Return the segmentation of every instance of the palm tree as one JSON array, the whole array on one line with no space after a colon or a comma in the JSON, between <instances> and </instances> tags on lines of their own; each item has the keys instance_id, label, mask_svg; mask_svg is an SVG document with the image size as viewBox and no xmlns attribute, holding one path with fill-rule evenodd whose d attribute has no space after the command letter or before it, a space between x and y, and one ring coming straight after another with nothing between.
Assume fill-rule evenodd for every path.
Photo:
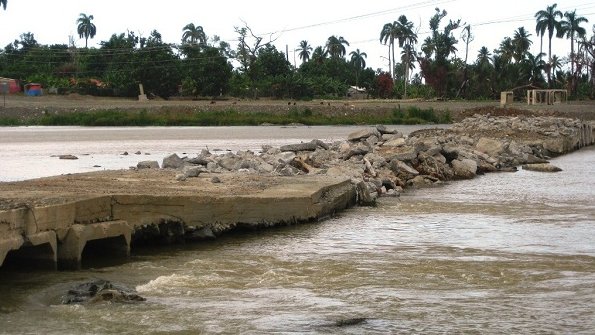
<instances>
[{"instance_id":1,"label":"palm tree","mask_svg":"<svg viewBox=\"0 0 595 335\"><path fill-rule=\"evenodd\" d=\"M487 47L483 46L482 46L479 51L477 57L477 61L476 61L478 65L490 64L491 62L491 54Z\"/></svg>"},{"instance_id":2,"label":"palm tree","mask_svg":"<svg viewBox=\"0 0 595 335\"><path fill-rule=\"evenodd\" d=\"M503 41L500 44L499 49L497 49L497 53L501 56L501 58L504 62L509 63L514 56L515 50L514 43L513 45L513 40L509 37L505 37Z\"/></svg>"},{"instance_id":3,"label":"palm tree","mask_svg":"<svg viewBox=\"0 0 595 335\"><path fill-rule=\"evenodd\" d=\"M182 43L186 43L203 45L207 43L206 42L207 38L202 26L196 26L192 23L190 23L183 27Z\"/></svg>"},{"instance_id":4,"label":"palm tree","mask_svg":"<svg viewBox=\"0 0 595 335\"><path fill-rule=\"evenodd\" d=\"M322 64L326 58L328 54L327 51L320 46L319 46L315 48L312 54L312 60L318 64Z\"/></svg>"},{"instance_id":5,"label":"palm tree","mask_svg":"<svg viewBox=\"0 0 595 335\"><path fill-rule=\"evenodd\" d=\"M2 5L4 10L6 10L7 2L7 0L0 0L0 4Z\"/></svg>"},{"instance_id":6,"label":"palm tree","mask_svg":"<svg viewBox=\"0 0 595 335\"><path fill-rule=\"evenodd\" d=\"M85 38L85 49L88 45L87 43L89 38L93 38L96 34L96 26L91 22L94 18L92 14L88 16L82 12L76 22L78 23L77 30L78 35L79 33L79 38Z\"/></svg>"},{"instance_id":7,"label":"palm tree","mask_svg":"<svg viewBox=\"0 0 595 335\"><path fill-rule=\"evenodd\" d=\"M557 4L555 3L552 5L546 7L546 10L541 10L535 13L535 17L537 21L537 27L539 31L543 30L543 26L548 32L549 47L548 50L548 58L550 61L552 56L551 49L551 42L555 31L560 31L560 22L556 20L557 17L562 18L562 11L556 10Z\"/></svg>"},{"instance_id":8,"label":"palm tree","mask_svg":"<svg viewBox=\"0 0 595 335\"><path fill-rule=\"evenodd\" d=\"M345 45L349 46L349 42L342 37L342 36L338 38L333 35L328 38L328 39L326 43L326 51L330 54L331 58L338 58L343 57L346 53L346 49L344 45Z\"/></svg>"},{"instance_id":9,"label":"palm tree","mask_svg":"<svg viewBox=\"0 0 595 335\"><path fill-rule=\"evenodd\" d=\"M540 53L543 53L543 37L547 28L547 21L543 20L544 21L539 21L538 19L536 26L536 33L540 38Z\"/></svg>"},{"instance_id":10,"label":"palm tree","mask_svg":"<svg viewBox=\"0 0 595 335\"><path fill-rule=\"evenodd\" d=\"M356 86L359 86L359 82L358 80L359 76L359 72L366 67L366 63L365 58L367 58L367 54L364 52L360 52L360 50L356 48L356 51L352 51L350 54L351 58L350 62L353 64L356 69Z\"/></svg>"},{"instance_id":11,"label":"palm tree","mask_svg":"<svg viewBox=\"0 0 595 335\"><path fill-rule=\"evenodd\" d=\"M307 40L302 40L300 43L299 48L296 50L300 51L299 54L299 58L304 62L308 61L310 58L310 54L312 50L312 47L309 45Z\"/></svg>"},{"instance_id":12,"label":"palm tree","mask_svg":"<svg viewBox=\"0 0 595 335\"><path fill-rule=\"evenodd\" d=\"M380 42L386 45L388 41L389 51L389 71L394 81L394 77L395 79L394 70L395 57L394 48L394 42L398 37L398 24L396 20L392 23L386 23L383 27L380 34ZM392 52L392 57L391 54L391 50Z\"/></svg>"},{"instance_id":13,"label":"palm tree","mask_svg":"<svg viewBox=\"0 0 595 335\"><path fill-rule=\"evenodd\" d=\"M417 43L417 34L413 30L413 23L409 21L405 15L401 15L397 21L397 37L400 47L408 46L410 51L405 53L406 58L405 61L405 67L404 90L404 98L408 97L407 96L407 88L408 74L410 66L410 61L414 58L410 58L411 48L413 44Z\"/></svg>"},{"instance_id":14,"label":"palm tree","mask_svg":"<svg viewBox=\"0 0 595 335\"><path fill-rule=\"evenodd\" d=\"M526 78L529 84L536 86L541 82L543 82L543 77L542 72L546 66L545 60L544 62L542 58L544 56L543 52L536 56L530 53L526 53L526 57L521 62L522 66L520 74Z\"/></svg>"},{"instance_id":15,"label":"palm tree","mask_svg":"<svg viewBox=\"0 0 595 335\"><path fill-rule=\"evenodd\" d=\"M524 27L520 27L514 32L514 36L512 42L514 49L513 56L517 63L521 61L528 52L532 42L529 38L530 34L526 31Z\"/></svg>"},{"instance_id":16,"label":"palm tree","mask_svg":"<svg viewBox=\"0 0 595 335\"><path fill-rule=\"evenodd\" d=\"M579 26L582 23L586 23L589 21L584 17L577 17L576 10L571 12L565 12L564 15L565 20L561 22L561 35L571 39L571 75L575 76L574 75L574 66L575 60L574 45L575 37L582 38L587 34L585 28Z\"/></svg>"},{"instance_id":17,"label":"palm tree","mask_svg":"<svg viewBox=\"0 0 595 335\"><path fill-rule=\"evenodd\" d=\"M560 69L561 71L562 65L561 59L554 55L551 60L551 69L553 74L552 79L555 83L556 82L558 78L557 79L556 73L558 73Z\"/></svg>"}]
</instances>

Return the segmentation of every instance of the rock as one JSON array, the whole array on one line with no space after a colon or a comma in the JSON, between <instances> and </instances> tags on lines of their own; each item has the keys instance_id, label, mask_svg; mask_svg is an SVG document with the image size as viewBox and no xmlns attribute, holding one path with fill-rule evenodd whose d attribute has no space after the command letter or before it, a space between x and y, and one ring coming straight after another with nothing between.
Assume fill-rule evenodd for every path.
<instances>
[{"instance_id":1,"label":"rock","mask_svg":"<svg viewBox=\"0 0 595 335\"><path fill-rule=\"evenodd\" d=\"M124 151L121 155L122 155L126 156L130 154L126 151Z\"/></svg>"},{"instance_id":2,"label":"rock","mask_svg":"<svg viewBox=\"0 0 595 335\"><path fill-rule=\"evenodd\" d=\"M310 151L315 151L318 147L317 143L311 142L307 143L293 144L281 146L280 149L282 152L286 152L291 151L289 152Z\"/></svg>"},{"instance_id":3,"label":"rock","mask_svg":"<svg viewBox=\"0 0 595 335\"><path fill-rule=\"evenodd\" d=\"M286 166L280 167L275 170L279 175L284 176L293 176L299 174L300 170L288 164Z\"/></svg>"},{"instance_id":4,"label":"rock","mask_svg":"<svg viewBox=\"0 0 595 335\"><path fill-rule=\"evenodd\" d=\"M466 159L457 159L452 161L451 163L455 177L463 179L470 179L475 177L477 172L477 162L473 160L464 158Z\"/></svg>"},{"instance_id":5,"label":"rock","mask_svg":"<svg viewBox=\"0 0 595 335\"><path fill-rule=\"evenodd\" d=\"M369 137L365 140L370 146L372 146L376 145L379 141L379 138L375 135L373 135Z\"/></svg>"},{"instance_id":6,"label":"rock","mask_svg":"<svg viewBox=\"0 0 595 335\"><path fill-rule=\"evenodd\" d=\"M198 177L202 170L200 167L196 166L185 166L182 171L185 177L190 178Z\"/></svg>"},{"instance_id":7,"label":"rock","mask_svg":"<svg viewBox=\"0 0 595 335\"><path fill-rule=\"evenodd\" d=\"M329 150L329 145L323 141L318 139L315 139L311 141L311 142L316 144L317 146L326 150Z\"/></svg>"},{"instance_id":8,"label":"rock","mask_svg":"<svg viewBox=\"0 0 595 335\"><path fill-rule=\"evenodd\" d=\"M179 181L184 181L188 178L183 174L177 174L175 177L176 180Z\"/></svg>"},{"instance_id":9,"label":"rock","mask_svg":"<svg viewBox=\"0 0 595 335\"><path fill-rule=\"evenodd\" d=\"M233 156L226 156L219 159L218 163L219 165L227 170L231 171L237 169L240 163L240 161L237 157Z\"/></svg>"},{"instance_id":10,"label":"rock","mask_svg":"<svg viewBox=\"0 0 595 335\"><path fill-rule=\"evenodd\" d=\"M204 227L197 229L194 227L189 227L186 229L185 238L188 240L197 240L214 239L217 237L216 236L212 230L212 229L208 227Z\"/></svg>"},{"instance_id":11,"label":"rock","mask_svg":"<svg viewBox=\"0 0 595 335\"><path fill-rule=\"evenodd\" d=\"M390 147L398 147L402 146L406 144L406 140L403 138L395 138L397 139L392 139L384 143L383 146Z\"/></svg>"},{"instance_id":12,"label":"rock","mask_svg":"<svg viewBox=\"0 0 595 335\"><path fill-rule=\"evenodd\" d=\"M187 159L186 162L191 163L189 164L201 165L206 166L210 161L209 157L201 154L196 157Z\"/></svg>"},{"instance_id":13,"label":"rock","mask_svg":"<svg viewBox=\"0 0 595 335\"><path fill-rule=\"evenodd\" d=\"M377 130L375 129L362 129L364 130L357 131L352 133L348 135L348 141L354 142L363 139L367 138L371 136L375 136L379 137L381 136Z\"/></svg>"},{"instance_id":14,"label":"rock","mask_svg":"<svg viewBox=\"0 0 595 335\"><path fill-rule=\"evenodd\" d=\"M481 152L485 153L491 156L496 156L502 153L505 148L505 144L501 141L489 138L481 137L476 145L477 150Z\"/></svg>"},{"instance_id":15,"label":"rock","mask_svg":"<svg viewBox=\"0 0 595 335\"><path fill-rule=\"evenodd\" d=\"M215 176L211 178L211 182L214 183L220 183L222 182L219 177Z\"/></svg>"},{"instance_id":16,"label":"rock","mask_svg":"<svg viewBox=\"0 0 595 335\"><path fill-rule=\"evenodd\" d=\"M419 175L407 181L407 185L414 188L419 188L429 186L434 184L433 180L427 178L427 176L423 175Z\"/></svg>"},{"instance_id":17,"label":"rock","mask_svg":"<svg viewBox=\"0 0 595 335\"><path fill-rule=\"evenodd\" d=\"M361 181L356 184L357 193L358 197L358 203L363 206L375 206L376 204L376 200L378 195L376 191L371 192L367 185L368 184L363 181Z\"/></svg>"},{"instance_id":18,"label":"rock","mask_svg":"<svg viewBox=\"0 0 595 335\"><path fill-rule=\"evenodd\" d=\"M138 163L137 164L137 168L140 169L159 169L159 163L156 161L142 161Z\"/></svg>"},{"instance_id":19,"label":"rock","mask_svg":"<svg viewBox=\"0 0 595 335\"><path fill-rule=\"evenodd\" d=\"M69 304L94 303L104 302L119 303L128 303L145 301L146 299L140 296L133 290L121 285L115 284L105 280L98 279L90 282L79 284L69 290L62 298L62 304Z\"/></svg>"},{"instance_id":20,"label":"rock","mask_svg":"<svg viewBox=\"0 0 595 335\"><path fill-rule=\"evenodd\" d=\"M69 155L58 155L59 159L64 160L76 160L79 158L73 155L67 154Z\"/></svg>"},{"instance_id":21,"label":"rock","mask_svg":"<svg viewBox=\"0 0 595 335\"><path fill-rule=\"evenodd\" d=\"M522 169L531 171L546 172L557 172L562 171L562 169L556 166L549 163L537 163L535 164L528 164L522 165Z\"/></svg>"},{"instance_id":22,"label":"rock","mask_svg":"<svg viewBox=\"0 0 595 335\"><path fill-rule=\"evenodd\" d=\"M354 146L350 146L348 151L343 154L343 159L347 160L348 159L354 156L363 156L370 152L370 147L362 143L358 143L358 144Z\"/></svg>"},{"instance_id":23,"label":"rock","mask_svg":"<svg viewBox=\"0 0 595 335\"><path fill-rule=\"evenodd\" d=\"M275 166L282 165L286 165L288 164L295 159L296 155L294 152L284 152L273 156L270 162L268 162Z\"/></svg>"},{"instance_id":24,"label":"rock","mask_svg":"<svg viewBox=\"0 0 595 335\"><path fill-rule=\"evenodd\" d=\"M167 156L163 159L162 168L168 168L177 169L181 168L184 164L184 161L175 153L168 156Z\"/></svg>"},{"instance_id":25,"label":"rock","mask_svg":"<svg viewBox=\"0 0 595 335\"><path fill-rule=\"evenodd\" d=\"M405 163L399 160L393 160L390 162L390 166L391 170L395 173L395 175L399 177L403 176L406 177L402 179L409 179L419 175L419 172Z\"/></svg>"}]
</instances>

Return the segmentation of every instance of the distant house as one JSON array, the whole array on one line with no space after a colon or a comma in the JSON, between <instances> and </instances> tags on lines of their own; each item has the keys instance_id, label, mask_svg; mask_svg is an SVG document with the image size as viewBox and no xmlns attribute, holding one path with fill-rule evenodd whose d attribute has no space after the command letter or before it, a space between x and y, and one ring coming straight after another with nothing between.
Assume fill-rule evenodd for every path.
<instances>
[{"instance_id":1,"label":"distant house","mask_svg":"<svg viewBox=\"0 0 595 335\"><path fill-rule=\"evenodd\" d=\"M9 78L0 77L0 84L4 85L6 83L8 86L8 92L6 93L16 93L20 92L20 85L18 80Z\"/></svg>"},{"instance_id":2,"label":"distant house","mask_svg":"<svg viewBox=\"0 0 595 335\"><path fill-rule=\"evenodd\" d=\"M365 88L363 88L355 86L350 86L347 91L346 97L349 99L359 100L360 99L367 99L367 92Z\"/></svg>"}]
</instances>

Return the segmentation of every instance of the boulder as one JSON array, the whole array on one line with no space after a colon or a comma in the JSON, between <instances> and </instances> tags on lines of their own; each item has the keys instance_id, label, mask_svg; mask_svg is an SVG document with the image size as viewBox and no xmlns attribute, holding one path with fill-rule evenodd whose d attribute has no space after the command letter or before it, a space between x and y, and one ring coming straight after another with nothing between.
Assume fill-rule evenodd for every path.
<instances>
[{"instance_id":1,"label":"boulder","mask_svg":"<svg viewBox=\"0 0 595 335\"><path fill-rule=\"evenodd\" d=\"M537 163L535 164L528 164L522 165L522 169L531 171L546 172L557 172L562 171L562 169L556 166L549 163Z\"/></svg>"},{"instance_id":2,"label":"boulder","mask_svg":"<svg viewBox=\"0 0 595 335\"><path fill-rule=\"evenodd\" d=\"M457 159L452 161L451 163L455 177L463 179L471 179L475 177L477 172L477 162L473 160L464 158L466 159Z\"/></svg>"},{"instance_id":3,"label":"boulder","mask_svg":"<svg viewBox=\"0 0 595 335\"><path fill-rule=\"evenodd\" d=\"M383 146L388 147L398 147L402 146L406 144L406 140L403 138L396 138L386 141L383 145Z\"/></svg>"},{"instance_id":4,"label":"boulder","mask_svg":"<svg viewBox=\"0 0 595 335\"><path fill-rule=\"evenodd\" d=\"M348 135L348 141L354 142L359 140L369 138L367 137L375 136L379 137L381 136L379 132L375 129L374 128L370 129L365 129L354 132Z\"/></svg>"},{"instance_id":5,"label":"boulder","mask_svg":"<svg viewBox=\"0 0 595 335\"><path fill-rule=\"evenodd\" d=\"M62 304L74 304L97 303L103 302L116 303L122 303L141 302L147 300L140 296L133 290L122 285L112 283L108 281L99 279L88 282L79 284L68 290L68 291L62 298Z\"/></svg>"},{"instance_id":6,"label":"boulder","mask_svg":"<svg viewBox=\"0 0 595 335\"><path fill-rule=\"evenodd\" d=\"M137 163L137 168L140 169L159 169L159 163L156 161L142 161Z\"/></svg>"},{"instance_id":7,"label":"boulder","mask_svg":"<svg viewBox=\"0 0 595 335\"><path fill-rule=\"evenodd\" d=\"M343 154L343 159L347 160L348 159L354 156L360 156L366 155L369 151L370 153L370 147L362 143L358 143L357 145L351 146L350 146L348 151L344 153Z\"/></svg>"},{"instance_id":8,"label":"boulder","mask_svg":"<svg viewBox=\"0 0 595 335\"><path fill-rule=\"evenodd\" d=\"M198 177L202 170L200 167L196 166L185 166L182 171L183 171L184 176L188 178Z\"/></svg>"},{"instance_id":9,"label":"boulder","mask_svg":"<svg viewBox=\"0 0 595 335\"><path fill-rule=\"evenodd\" d=\"M505 144L501 141L489 138L481 137L476 145L477 150L491 156L496 156L502 153L505 149Z\"/></svg>"},{"instance_id":10,"label":"boulder","mask_svg":"<svg viewBox=\"0 0 595 335\"><path fill-rule=\"evenodd\" d=\"M176 154L175 153L168 156L164 157L162 165L162 168L169 168L176 169L180 168L184 165L184 161Z\"/></svg>"},{"instance_id":11,"label":"boulder","mask_svg":"<svg viewBox=\"0 0 595 335\"><path fill-rule=\"evenodd\" d=\"M315 151L318 147L317 143L313 142L307 142L309 143L304 143L285 145L281 146L280 149L283 152L289 152L310 151Z\"/></svg>"},{"instance_id":12,"label":"boulder","mask_svg":"<svg viewBox=\"0 0 595 335\"><path fill-rule=\"evenodd\" d=\"M419 172L405 163L399 160L392 160L390 163L390 168L396 176L402 179L407 180L405 179L410 179L420 174L419 173Z\"/></svg>"}]
</instances>

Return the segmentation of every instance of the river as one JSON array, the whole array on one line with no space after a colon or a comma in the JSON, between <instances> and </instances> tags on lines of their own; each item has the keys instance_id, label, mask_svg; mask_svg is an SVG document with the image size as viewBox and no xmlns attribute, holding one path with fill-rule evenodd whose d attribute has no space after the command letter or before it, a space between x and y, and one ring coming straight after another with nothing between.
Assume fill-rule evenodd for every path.
<instances>
[{"instance_id":1,"label":"river","mask_svg":"<svg viewBox=\"0 0 595 335\"><path fill-rule=\"evenodd\" d=\"M134 250L130 260L121 264L97 265L75 272L22 272L0 271L0 334L114 334L162 333L323 334L455 333L476 334L593 334L595 324L595 146L552 160L564 171L554 174L525 171L494 174L405 193L399 198L383 198L376 208L353 208L323 222L229 235L214 241L148 250ZM71 285L94 278L103 278L136 288L148 301L137 304L59 305L60 298ZM330 138L341 139L354 128L336 127L337 135L297 134L292 139ZM128 140L124 135L115 151L136 150L138 138ZM23 152L36 141L17 141L13 135L12 143ZM260 135L240 141L257 150ZM151 151L153 156L162 151L149 146L137 149ZM195 143L187 148L179 150L196 152ZM23 179L23 172L6 179ZM281 139L266 140L275 146ZM59 132L35 128L30 131ZM61 148L44 151L46 156ZM53 158L52 165L65 163ZM53 141L66 146L70 141ZM214 144L224 150L229 146ZM259 127L252 132L263 134Z\"/></svg>"}]
</instances>

